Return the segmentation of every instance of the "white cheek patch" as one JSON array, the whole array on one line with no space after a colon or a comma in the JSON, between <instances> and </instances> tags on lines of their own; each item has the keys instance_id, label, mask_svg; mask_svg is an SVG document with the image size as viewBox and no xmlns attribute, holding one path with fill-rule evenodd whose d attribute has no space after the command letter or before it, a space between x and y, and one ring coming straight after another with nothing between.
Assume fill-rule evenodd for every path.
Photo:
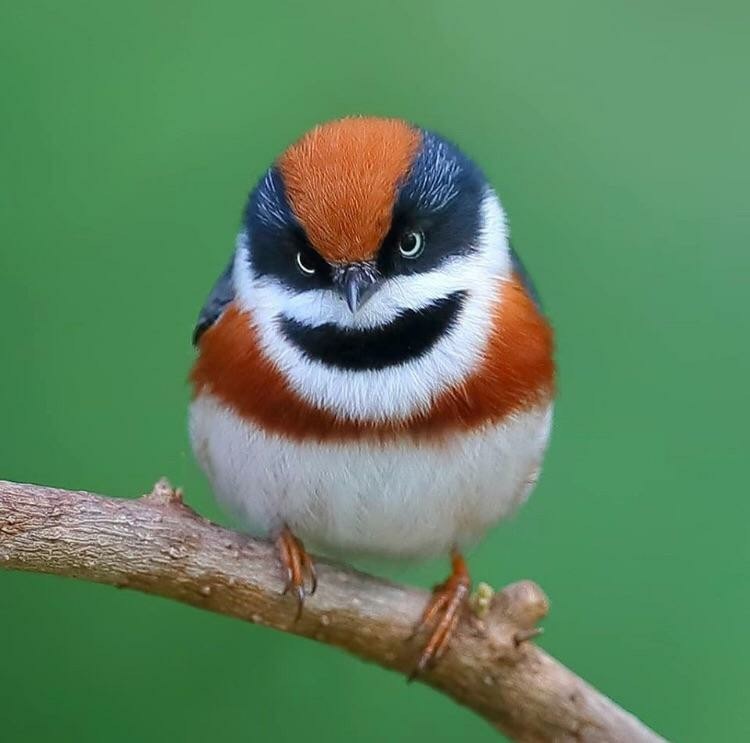
<instances>
[{"instance_id":1,"label":"white cheek patch","mask_svg":"<svg viewBox=\"0 0 750 743\"><path fill-rule=\"evenodd\" d=\"M313 290L295 294L276 281L264 278L255 279L248 263L248 246L244 234L238 240L234 272L239 304L251 313L264 351L282 372L296 393L311 404L345 418L376 421L408 418L418 412L426 412L437 395L466 378L479 365L491 329L493 305L499 300L503 280L510 276L510 259L504 213L496 196L489 191L482 204L483 225L475 252L452 259L430 272L387 279L360 311L352 315L342 298L329 290ZM370 328L388 324L407 310L420 310L457 291L466 292L464 304L450 330L426 353L399 365L375 370L349 370L332 367L308 358L280 332L278 318L282 314L310 326L332 323L343 328Z\"/></svg>"},{"instance_id":2,"label":"white cheek patch","mask_svg":"<svg viewBox=\"0 0 750 743\"><path fill-rule=\"evenodd\" d=\"M312 290L296 294L285 288L280 282L270 279L258 279L254 284L254 307L266 307L272 312L283 306L284 315L303 324L314 327L330 323L341 328L364 329L381 327L393 321L407 310L421 310L433 304L436 300L476 285L478 279L493 272L493 267L484 255L476 253L468 256L453 258L430 272L403 276L386 279L368 301L356 314L352 314L341 296L332 290Z\"/></svg>"}]
</instances>

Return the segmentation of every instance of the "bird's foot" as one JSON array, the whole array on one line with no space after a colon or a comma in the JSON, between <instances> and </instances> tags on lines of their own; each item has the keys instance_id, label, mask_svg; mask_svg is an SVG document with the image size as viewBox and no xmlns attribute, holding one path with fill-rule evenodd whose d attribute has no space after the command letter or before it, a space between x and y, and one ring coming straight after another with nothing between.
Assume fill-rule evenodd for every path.
<instances>
[{"instance_id":1,"label":"bird's foot","mask_svg":"<svg viewBox=\"0 0 750 743\"><path fill-rule=\"evenodd\" d=\"M295 621L300 618L306 596L314 594L317 588L317 577L315 567L301 540L296 537L287 526L284 526L276 540L276 545L279 553L279 557L286 574L286 583L282 594L292 592L297 600L297 609ZM309 579L309 591L306 585Z\"/></svg>"},{"instance_id":2,"label":"bird's foot","mask_svg":"<svg viewBox=\"0 0 750 743\"><path fill-rule=\"evenodd\" d=\"M415 628L412 637L416 636L425 628L430 627L430 635L423 649L415 668L409 677L410 681L435 664L443 655L468 604L471 582L464 558L455 549L452 554L452 572L446 581L434 587L432 596L423 613L420 621Z\"/></svg>"}]
</instances>

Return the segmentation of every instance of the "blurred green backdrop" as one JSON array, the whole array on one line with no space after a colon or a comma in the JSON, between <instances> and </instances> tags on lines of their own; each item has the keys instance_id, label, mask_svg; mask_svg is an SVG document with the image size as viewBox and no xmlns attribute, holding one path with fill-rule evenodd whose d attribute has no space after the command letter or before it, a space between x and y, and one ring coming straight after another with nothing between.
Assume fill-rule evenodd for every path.
<instances>
[{"instance_id":1,"label":"blurred green backdrop","mask_svg":"<svg viewBox=\"0 0 750 743\"><path fill-rule=\"evenodd\" d=\"M0 237L0 476L133 497L164 473L186 488L188 501L213 518L222 519L188 449L185 424L191 328L198 309L230 251L246 193L267 164L287 143L316 122L352 112L400 115L447 134L484 165L510 213L515 242L535 277L557 330L561 376L556 428L542 483L520 517L493 532L471 556L475 576L499 584L528 576L541 582L553 602L542 645L668 737L682 741L736 741L748 738L746 625L750 622L747 463L748 301L750 218L747 5L722 2L384 2L363 6L348 2L4 2L1 12ZM486 724L429 690L320 646L151 597L48 577L1 573L0 578L0 712L3 741L202 741L210 738L288 741L496 740ZM444 574L444 562L395 573L426 585Z\"/></svg>"}]
</instances>

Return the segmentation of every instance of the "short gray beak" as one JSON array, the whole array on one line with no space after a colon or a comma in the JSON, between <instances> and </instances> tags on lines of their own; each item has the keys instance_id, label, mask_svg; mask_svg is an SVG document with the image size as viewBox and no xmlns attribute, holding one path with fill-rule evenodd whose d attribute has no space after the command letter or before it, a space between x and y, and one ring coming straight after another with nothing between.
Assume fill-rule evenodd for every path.
<instances>
[{"instance_id":1,"label":"short gray beak","mask_svg":"<svg viewBox=\"0 0 750 743\"><path fill-rule=\"evenodd\" d=\"M343 268L336 278L336 282L339 293L344 297L351 312L356 313L372 295L379 281L379 274L374 266L367 264L353 264Z\"/></svg>"}]
</instances>

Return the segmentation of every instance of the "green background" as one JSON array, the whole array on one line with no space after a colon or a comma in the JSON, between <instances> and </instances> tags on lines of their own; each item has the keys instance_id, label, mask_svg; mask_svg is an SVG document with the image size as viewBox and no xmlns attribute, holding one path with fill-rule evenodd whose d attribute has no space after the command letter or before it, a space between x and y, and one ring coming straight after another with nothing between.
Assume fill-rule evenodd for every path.
<instances>
[{"instance_id":1,"label":"green background","mask_svg":"<svg viewBox=\"0 0 750 743\"><path fill-rule=\"evenodd\" d=\"M495 530L470 556L475 577L498 585L527 576L540 582L553 601L542 645L672 740L735 741L748 739L747 689L750 549L747 480L749 345L747 301L750 272L748 11L726 2L383 2L364 5L342 2L4 2L0 12L0 349L0 476L127 496L143 493L163 473L185 487L190 504L222 520L188 449L185 412L193 319L231 249L246 193L276 153L315 122L354 112L399 115L448 134L481 163L505 200L516 244L535 278L557 331L560 391L554 435L543 479L530 503L514 521ZM0 574L0 737L3 741L326 740L497 740L485 723L432 691L313 643L142 595L47 577ZM428 586L446 570L444 561L393 573Z\"/></svg>"}]
</instances>

